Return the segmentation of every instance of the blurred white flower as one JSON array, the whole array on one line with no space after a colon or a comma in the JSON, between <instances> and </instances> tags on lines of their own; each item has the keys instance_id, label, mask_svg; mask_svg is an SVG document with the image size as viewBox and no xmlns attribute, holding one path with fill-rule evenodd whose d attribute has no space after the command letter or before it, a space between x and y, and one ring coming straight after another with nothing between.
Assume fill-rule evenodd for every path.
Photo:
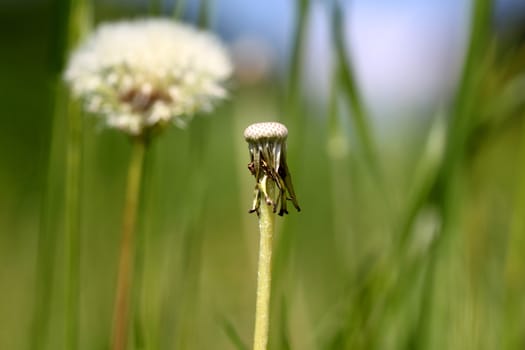
<instances>
[{"instance_id":1,"label":"blurred white flower","mask_svg":"<svg viewBox=\"0 0 525 350\"><path fill-rule=\"evenodd\" d=\"M226 98L227 92L222 85L232 74L232 65L227 51L217 38L210 33L166 19L143 19L139 20L102 24L72 55L65 73L65 80L70 86L74 95L83 100L86 110L102 117L108 126L119 129L131 135L141 135L145 132L172 122L182 128L195 112L211 110L215 101Z\"/></svg>"}]
</instances>

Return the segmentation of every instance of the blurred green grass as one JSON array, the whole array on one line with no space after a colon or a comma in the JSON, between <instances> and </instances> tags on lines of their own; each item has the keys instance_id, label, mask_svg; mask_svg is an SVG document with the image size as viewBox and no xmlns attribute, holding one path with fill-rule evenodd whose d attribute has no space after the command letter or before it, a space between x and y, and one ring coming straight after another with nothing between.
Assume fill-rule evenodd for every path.
<instances>
[{"instance_id":1,"label":"blurred green grass","mask_svg":"<svg viewBox=\"0 0 525 350\"><path fill-rule=\"evenodd\" d=\"M472 60L480 69L480 80L471 88L476 100L469 115L476 121L468 126L458 167L461 181L454 194L459 218L440 250L432 248L443 220L440 210L441 187L432 187L416 209L414 226L409 230L407 248L396 253L396 228L414 182L414 170L423 153L434 113L415 125L408 125L378 139L378 156L395 214L387 212L382 195L360 152L358 140L345 112L339 109L335 127L351 146L339 159L326 151L333 135L327 121L316 114L320 106L312 106L291 83L298 107L283 109L283 89L279 82L258 86L240 86L233 90L231 100L213 115L196 118L188 130L170 129L154 143L147 161L149 165L143 196L139 241L143 244L140 313L133 336L163 349L234 349L219 320L227 319L243 343L250 344L253 319L257 233L256 217L247 214L254 184L246 168L248 153L241 132L250 123L278 116L290 128L290 169L303 211L279 220L271 337L272 349L521 349L525 336L523 325L525 264L522 259L524 226L523 177L523 97L517 97L517 105L503 93L525 65L518 43L494 43ZM0 40L6 48L0 56L0 94L4 108L0 122L0 264L0 349L22 349L28 346L35 295L35 265L41 214L48 215L47 227L58 236L53 262L56 270L50 303L49 339L42 349L63 348L65 276L63 230L66 130L60 122L52 135L50 61L52 56L52 6L20 9L2 9ZM81 241L80 349L106 349L109 340L126 165L131 145L122 135L100 128L87 117L83 142ZM47 159L51 144L58 156L51 164L47 208L40 208L46 184ZM100 18L112 18L127 14L110 9L96 15ZM444 112L450 118L454 109L447 107ZM297 115L278 115L284 109ZM19 26L20 17L28 25Z\"/></svg>"}]
</instances>

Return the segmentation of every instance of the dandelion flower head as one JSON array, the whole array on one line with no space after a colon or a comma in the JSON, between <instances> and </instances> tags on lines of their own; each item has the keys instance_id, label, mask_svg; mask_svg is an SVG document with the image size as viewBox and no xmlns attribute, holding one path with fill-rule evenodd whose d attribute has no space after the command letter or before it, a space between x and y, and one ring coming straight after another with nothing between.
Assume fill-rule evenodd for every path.
<instances>
[{"instance_id":1,"label":"dandelion flower head","mask_svg":"<svg viewBox=\"0 0 525 350\"><path fill-rule=\"evenodd\" d=\"M227 94L223 84L231 75L232 65L226 49L213 34L166 19L144 19L140 20L102 24L72 55L65 73L65 79L75 95L83 101L86 110L101 117L108 126L119 129L131 135L139 136L149 130L164 126L172 122L181 127L197 112L210 112L215 102L225 98Z\"/></svg>"},{"instance_id":2,"label":"dandelion flower head","mask_svg":"<svg viewBox=\"0 0 525 350\"><path fill-rule=\"evenodd\" d=\"M267 204L273 206L273 212L276 212L277 207L280 203L280 209L278 215L288 214L287 205L287 200L291 200L296 209L300 212L300 209L292 183L286 160L286 140L288 135L288 131L285 125L277 122L264 122L253 124L247 127L244 132L244 136L249 145L250 159L248 166L249 170L256 180L256 185L254 194L254 198L250 212L255 212L259 214L260 203L262 199ZM272 198L271 191L267 191L269 182L276 186L279 190L276 198Z\"/></svg>"}]
</instances>

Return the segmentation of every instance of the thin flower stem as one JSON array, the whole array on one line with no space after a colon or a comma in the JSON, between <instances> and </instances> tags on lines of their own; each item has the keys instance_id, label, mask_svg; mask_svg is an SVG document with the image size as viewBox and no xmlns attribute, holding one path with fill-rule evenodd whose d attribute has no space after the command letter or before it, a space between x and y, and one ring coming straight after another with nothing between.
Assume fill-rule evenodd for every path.
<instances>
[{"instance_id":1,"label":"thin flower stem","mask_svg":"<svg viewBox=\"0 0 525 350\"><path fill-rule=\"evenodd\" d=\"M274 229L274 215L271 204L261 203L259 220L260 238L259 255L258 268L257 291L255 321L254 341L253 350L267 350L269 329L270 311L271 276L272 256L272 248ZM274 185L270 180L267 188L269 197L273 199Z\"/></svg>"},{"instance_id":2,"label":"thin flower stem","mask_svg":"<svg viewBox=\"0 0 525 350\"><path fill-rule=\"evenodd\" d=\"M66 297L66 348L74 350L78 347L79 298L80 282L79 276L80 272L80 195L82 147L82 116L72 101L68 101L68 140L66 164L67 168L66 177L66 220L65 243L67 260L66 267L67 284Z\"/></svg>"},{"instance_id":3,"label":"thin flower stem","mask_svg":"<svg viewBox=\"0 0 525 350\"><path fill-rule=\"evenodd\" d=\"M125 350L127 342L130 313L130 304L134 257L134 246L137 211L139 200L141 181L144 166L145 144L142 140L134 140L130 163L129 165L126 195L124 211L118 270L118 276L116 294L114 309L112 345L112 350Z\"/></svg>"}]
</instances>

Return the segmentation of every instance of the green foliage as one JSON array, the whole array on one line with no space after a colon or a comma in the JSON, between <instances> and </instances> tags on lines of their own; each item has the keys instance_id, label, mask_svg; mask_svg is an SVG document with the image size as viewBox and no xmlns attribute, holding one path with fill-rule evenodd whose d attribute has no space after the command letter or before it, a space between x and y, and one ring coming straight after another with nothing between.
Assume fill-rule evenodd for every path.
<instances>
[{"instance_id":1,"label":"green foliage","mask_svg":"<svg viewBox=\"0 0 525 350\"><path fill-rule=\"evenodd\" d=\"M289 131L289 166L303 211L277 219L270 349L521 349L524 343L525 247L525 187L524 96L525 48L517 40L500 41L491 30L492 0L476 0L472 9L470 43L453 103L421 116L412 126L379 135L375 130L355 78L342 25L344 18L336 6L326 11L332 17L335 60L330 105L319 115L320 107L304 97L302 73L311 2L298 0L295 32L285 90L275 81L233 88L230 101L211 116L198 116L185 131L172 127L150 145L140 210L132 337L135 349L246 349L253 331L257 228L257 219L248 213L254 183L247 169L248 153L241 131L250 123L274 117L277 110ZM0 132L0 268L0 349L64 349L68 303L64 216L70 209L65 193L68 142L66 118L67 95L57 80L69 42L66 1L59 12L39 8L19 15L37 31L0 34L0 40L11 48L0 56L0 88L4 104ZM79 328L79 349L108 349L127 163L131 147L125 136L100 128L88 117L83 120L79 232ZM212 1L203 1L199 24L212 25ZM101 8L97 17L118 17L119 10ZM176 16L180 18L187 2L176 1ZM159 12L161 2L152 2L152 11ZM30 57L51 57L38 62ZM2 14L7 22L12 14Z\"/></svg>"}]
</instances>

